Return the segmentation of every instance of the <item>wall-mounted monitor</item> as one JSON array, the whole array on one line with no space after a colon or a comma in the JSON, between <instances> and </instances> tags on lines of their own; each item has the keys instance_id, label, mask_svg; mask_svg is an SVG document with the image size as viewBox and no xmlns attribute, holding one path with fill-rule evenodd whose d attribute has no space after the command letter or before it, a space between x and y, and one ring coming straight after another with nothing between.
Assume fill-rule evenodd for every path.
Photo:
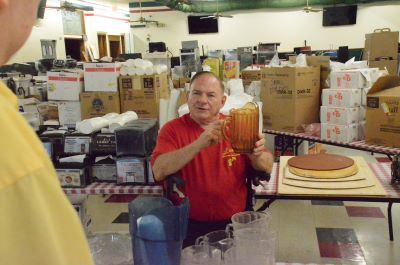
<instances>
[{"instance_id":1,"label":"wall-mounted monitor","mask_svg":"<svg viewBox=\"0 0 400 265\"><path fill-rule=\"evenodd\" d=\"M357 5L346 5L344 6L343 6L324 7L323 12L323 26L332 26L351 25L356 24L357 12Z\"/></svg>"},{"instance_id":2,"label":"wall-mounted monitor","mask_svg":"<svg viewBox=\"0 0 400 265\"><path fill-rule=\"evenodd\" d=\"M218 19L216 19L212 17L211 18L207 16L188 16L188 24L189 34L193 34L212 33L218 33Z\"/></svg>"}]
</instances>

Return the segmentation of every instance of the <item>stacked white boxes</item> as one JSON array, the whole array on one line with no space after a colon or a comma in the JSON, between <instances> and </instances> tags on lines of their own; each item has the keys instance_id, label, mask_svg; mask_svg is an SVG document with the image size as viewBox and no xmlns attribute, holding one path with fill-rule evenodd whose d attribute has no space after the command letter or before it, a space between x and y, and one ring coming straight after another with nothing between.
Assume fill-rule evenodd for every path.
<instances>
[{"instance_id":1,"label":"stacked white boxes","mask_svg":"<svg viewBox=\"0 0 400 265\"><path fill-rule=\"evenodd\" d=\"M366 93L379 76L379 70L376 68L367 68L365 69L355 69L332 72L330 79L330 88L322 90L322 105L320 110L321 130L321 139L341 142L346 143L364 139Z\"/></svg>"},{"instance_id":2,"label":"stacked white boxes","mask_svg":"<svg viewBox=\"0 0 400 265\"><path fill-rule=\"evenodd\" d=\"M76 122L81 120L81 115L79 97L80 94L83 90L83 71L79 69L70 69L70 70L58 72L47 72L47 83L48 101L54 101L58 106L58 117L60 124L69 127L75 127Z\"/></svg>"}]
</instances>

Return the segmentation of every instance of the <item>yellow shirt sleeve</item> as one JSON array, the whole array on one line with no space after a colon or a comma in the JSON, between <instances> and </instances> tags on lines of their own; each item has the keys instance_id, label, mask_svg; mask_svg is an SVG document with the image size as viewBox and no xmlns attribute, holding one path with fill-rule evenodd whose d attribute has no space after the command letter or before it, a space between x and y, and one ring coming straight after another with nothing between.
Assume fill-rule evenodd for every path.
<instances>
[{"instance_id":1,"label":"yellow shirt sleeve","mask_svg":"<svg viewBox=\"0 0 400 265\"><path fill-rule=\"evenodd\" d=\"M85 237L81 223L76 212L66 197L61 188L53 166L42 144L35 133L18 112L16 97L0 81L0 214L0 264L8 264L29 265L33 264L50 265L92 265L93 263L87 241Z\"/></svg>"}]
</instances>

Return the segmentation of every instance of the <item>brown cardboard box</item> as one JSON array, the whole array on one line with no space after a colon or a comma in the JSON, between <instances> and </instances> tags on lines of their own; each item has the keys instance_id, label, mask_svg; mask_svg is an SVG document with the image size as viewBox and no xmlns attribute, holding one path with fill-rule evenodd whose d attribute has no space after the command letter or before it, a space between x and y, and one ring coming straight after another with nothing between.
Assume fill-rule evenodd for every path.
<instances>
[{"instance_id":1,"label":"brown cardboard box","mask_svg":"<svg viewBox=\"0 0 400 265\"><path fill-rule=\"evenodd\" d=\"M122 112L126 111L131 110L136 112L140 118L154 118L158 119L159 115L159 105L160 95L162 90L158 89L163 82L164 81L160 81L161 76L157 75L151 76L123 76L119 77L119 88L120 92L121 108Z\"/></svg>"},{"instance_id":2,"label":"brown cardboard box","mask_svg":"<svg viewBox=\"0 0 400 265\"><path fill-rule=\"evenodd\" d=\"M186 83L190 83L190 81L191 79L187 77L180 77L179 82L179 88L184 88Z\"/></svg>"},{"instance_id":3,"label":"brown cardboard box","mask_svg":"<svg viewBox=\"0 0 400 265\"><path fill-rule=\"evenodd\" d=\"M284 68L263 68L261 71L261 93L260 97L263 104L264 128L282 131L298 132L303 130L302 125L305 124L317 123L319 120L320 82L320 71L319 67L304 67L292 68L286 67Z\"/></svg>"},{"instance_id":4,"label":"brown cardboard box","mask_svg":"<svg viewBox=\"0 0 400 265\"><path fill-rule=\"evenodd\" d=\"M111 112L120 113L120 107L119 92L84 92L80 94L81 110L81 115L82 119L85 119L102 116L106 114Z\"/></svg>"},{"instance_id":5,"label":"brown cardboard box","mask_svg":"<svg viewBox=\"0 0 400 265\"><path fill-rule=\"evenodd\" d=\"M396 60L381 60L377 61L368 61L369 67L372 68L380 68L378 69L383 70L386 68L387 68L389 74L392 75L397 75L398 69L398 63L400 63Z\"/></svg>"},{"instance_id":6,"label":"brown cardboard box","mask_svg":"<svg viewBox=\"0 0 400 265\"><path fill-rule=\"evenodd\" d=\"M365 136L366 142L370 144L382 145L392 147L400 147L400 115L399 111L400 105L400 78L397 76L385 76L378 79L369 91L367 95L367 104L366 119Z\"/></svg>"},{"instance_id":7,"label":"brown cardboard box","mask_svg":"<svg viewBox=\"0 0 400 265\"><path fill-rule=\"evenodd\" d=\"M243 81L243 85L246 86L250 85L252 81L257 81L261 80L261 70L242 70L241 73L241 78Z\"/></svg>"},{"instance_id":8,"label":"brown cardboard box","mask_svg":"<svg viewBox=\"0 0 400 265\"><path fill-rule=\"evenodd\" d=\"M329 66L330 68L330 57L328 56L308 56L307 55L306 60L308 66L316 66L316 67L320 66L320 78L321 88L327 88L329 87L329 83L327 81L330 71ZM295 63L296 61L296 57L294 56L290 56L289 59L290 62Z\"/></svg>"},{"instance_id":9,"label":"brown cardboard box","mask_svg":"<svg viewBox=\"0 0 400 265\"><path fill-rule=\"evenodd\" d=\"M399 31L392 32L390 29L386 28L384 29L377 29L372 33L365 35L365 47L363 55L363 60L375 60L379 58L386 58L390 60L397 60L398 47L399 37Z\"/></svg>"}]
</instances>

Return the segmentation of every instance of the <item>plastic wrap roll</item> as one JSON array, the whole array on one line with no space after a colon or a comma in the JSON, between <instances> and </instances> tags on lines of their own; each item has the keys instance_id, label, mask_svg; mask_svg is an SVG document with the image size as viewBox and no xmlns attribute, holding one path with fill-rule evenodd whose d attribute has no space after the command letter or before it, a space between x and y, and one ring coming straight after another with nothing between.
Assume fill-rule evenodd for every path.
<instances>
[{"instance_id":1,"label":"plastic wrap roll","mask_svg":"<svg viewBox=\"0 0 400 265\"><path fill-rule=\"evenodd\" d=\"M133 111L128 111L118 116L113 118L109 123L109 128L111 132L114 132L114 130L125 125L127 122L138 119L138 115Z\"/></svg>"},{"instance_id":2,"label":"plastic wrap roll","mask_svg":"<svg viewBox=\"0 0 400 265\"><path fill-rule=\"evenodd\" d=\"M180 92L181 91L177 89L173 89L171 92L168 106L167 119L167 121L171 120L177 117L177 103L179 98Z\"/></svg>"},{"instance_id":3,"label":"plastic wrap roll","mask_svg":"<svg viewBox=\"0 0 400 265\"><path fill-rule=\"evenodd\" d=\"M95 117L97 118L93 118L84 120L78 124L77 123L77 127L78 131L84 134L90 134L96 131L98 131L102 129L103 127L107 127L109 123L108 120L102 117Z\"/></svg>"},{"instance_id":4,"label":"plastic wrap roll","mask_svg":"<svg viewBox=\"0 0 400 265\"><path fill-rule=\"evenodd\" d=\"M148 67L145 68L145 74L148 75L152 75L154 72L153 67L148 66Z\"/></svg>"},{"instance_id":5,"label":"plastic wrap roll","mask_svg":"<svg viewBox=\"0 0 400 265\"><path fill-rule=\"evenodd\" d=\"M168 99L160 99L159 114L159 122L160 128L166 123L168 114Z\"/></svg>"},{"instance_id":6,"label":"plastic wrap roll","mask_svg":"<svg viewBox=\"0 0 400 265\"><path fill-rule=\"evenodd\" d=\"M123 65L122 67L121 65L120 71L120 75L124 76L127 75L128 75L128 71L129 67L125 65Z\"/></svg>"},{"instance_id":7,"label":"plastic wrap roll","mask_svg":"<svg viewBox=\"0 0 400 265\"><path fill-rule=\"evenodd\" d=\"M127 70L128 75L130 75L131 76L136 74L136 68L134 66L130 66L129 68L128 66L128 72Z\"/></svg>"},{"instance_id":8,"label":"plastic wrap roll","mask_svg":"<svg viewBox=\"0 0 400 265\"><path fill-rule=\"evenodd\" d=\"M136 74L139 75L144 75L145 73L145 69L141 67L137 67L135 68L136 70Z\"/></svg>"}]
</instances>

